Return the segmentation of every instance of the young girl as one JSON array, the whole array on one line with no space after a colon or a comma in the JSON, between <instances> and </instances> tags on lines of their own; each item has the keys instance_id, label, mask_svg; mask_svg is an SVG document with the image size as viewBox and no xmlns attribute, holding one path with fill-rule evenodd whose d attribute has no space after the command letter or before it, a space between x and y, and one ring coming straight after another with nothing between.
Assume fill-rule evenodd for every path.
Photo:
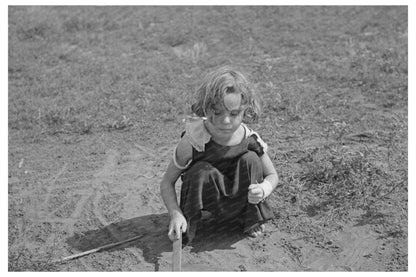
<instances>
[{"instance_id":1,"label":"young girl","mask_svg":"<svg viewBox=\"0 0 416 277\"><path fill-rule=\"evenodd\" d=\"M168 234L172 241L179 238L181 232L185 234L189 242L194 238L197 224L201 218L201 210L207 210L221 220L228 220L240 218L244 225L244 232L253 237L259 236L265 229L264 222L272 218L273 213L265 200L277 185L278 176L272 162L267 154L267 146L261 139L258 134L246 126L243 122L249 123L257 120L260 110L259 102L246 78L241 73L226 67L217 70L207 75L197 92L196 103L192 105L192 111L199 117L187 122L180 141L174 150L173 157L162 179L160 187L162 197L171 217ZM182 180L180 207L176 199L175 184L180 175Z\"/></svg>"}]
</instances>

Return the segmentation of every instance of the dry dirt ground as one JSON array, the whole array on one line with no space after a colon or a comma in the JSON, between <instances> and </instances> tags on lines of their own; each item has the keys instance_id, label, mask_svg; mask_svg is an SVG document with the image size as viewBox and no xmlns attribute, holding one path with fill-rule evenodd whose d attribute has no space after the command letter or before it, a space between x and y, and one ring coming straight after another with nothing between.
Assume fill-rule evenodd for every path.
<instances>
[{"instance_id":1,"label":"dry dirt ground","mask_svg":"<svg viewBox=\"0 0 416 277\"><path fill-rule=\"evenodd\" d=\"M9 187L10 214L9 233L13 235L9 251L17 261L15 270L100 271L162 271L171 270L172 246L166 234L169 217L159 196L158 183L172 151L170 146L151 148L138 144L133 136L118 134L89 136L76 144L64 145L59 141L11 147ZM399 254L406 248L406 242L394 238L394 234L384 236L372 228L383 215L366 218L357 213L355 223L341 224L337 229L317 233L315 229L326 227L303 224L302 234L312 234L302 237L279 227L287 223L280 217L267 225L267 230L263 236L255 239L244 237L239 231L209 232L200 229L195 242L183 249L183 269L197 271L213 270L228 271L363 271L386 270L386 266L401 270L406 263ZM115 248L67 262L55 264L51 261L114 242L120 241L139 235L144 236L136 241Z\"/></svg>"},{"instance_id":2,"label":"dry dirt ground","mask_svg":"<svg viewBox=\"0 0 416 277\"><path fill-rule=\"evenodd\" d=\"M8 145L8 271L171 271L172 245L167 236L169 218L159 193L159 183L184 126L183 119L190 100L187 96L207 70L223 64L233 64L245 68L251 75L264 100L264 115L254 127L269 145L269 153L281 178L279 186L269 199L276 217L266 225L266 233L255 239L244 236L232 226L217 226L208 220L198 229L195 241L183 248L183 269L195 271L407 271L407 7L365 8L328 7L302 8L289 7L259 8L129 8L111 7L103 8L9 7L9 122ZM109 249L64 262L54 260L140 235L137 240Z\"/></svg>"}]
</instances>

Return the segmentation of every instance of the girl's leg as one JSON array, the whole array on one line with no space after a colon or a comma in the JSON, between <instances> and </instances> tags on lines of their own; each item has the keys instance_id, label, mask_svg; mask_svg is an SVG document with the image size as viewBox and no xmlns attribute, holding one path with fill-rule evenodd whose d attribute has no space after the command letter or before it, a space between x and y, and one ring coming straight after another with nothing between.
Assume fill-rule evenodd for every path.
<instances>
[{"instance_id":1,"label":"girl's leg","mask_svg":"<svg viewBox=\"0 0 416 277\"><path fill-rule=\"evenodd\" d=\"M215 214L221 213L222 208L223 194L225 183L224 177L220 171L207 162L201 161L197 162L182 175L182 184L180 202L180 207L184 215L188 222L188 228L186 235L189 243L191 242L195 235L197 225L201 218L201 212L203 209Z\"/></svg>"}]
</instances>

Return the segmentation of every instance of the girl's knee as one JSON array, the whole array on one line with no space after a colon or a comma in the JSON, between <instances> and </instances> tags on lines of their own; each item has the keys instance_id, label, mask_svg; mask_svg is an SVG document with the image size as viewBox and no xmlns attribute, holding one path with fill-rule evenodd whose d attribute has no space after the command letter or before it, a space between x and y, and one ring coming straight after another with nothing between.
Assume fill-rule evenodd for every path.
<instances>
[{"instance_id":1,"label":"girl's knee","mask_svg":"<svg viewBox=\"0 0 416 277\"><path fill-rule=\"evenodd\" d=\"M250 166L261 166L261 162L259 157L256 153L252 151L248 151L247 153L243 154L240 158L240 162L242 162Z\"/></svg>"},{"instance_id":2,"label":"girl's knee","mask_svg":"<svg viewBox=\"0 0 416 277\"><path fill-rule=\"evenodd\" d=\"M238 173L239 179L239 180L243 180L248 179L248 185L257 181L257 182L261 182L263 179L263 167L260 159L256 153L252 151L248 151L248 152L244 154L240 157L238 169L239 175Z\"/></svg>"},{"instance_id":3,"label":"girl's knee","mask_svg":"<svg viewBox=\"0 0 416 277\"><path fill-rule=\"evenodd\" d=\"M184 179L190 179L194 180L199 179L206 179L213 174L215 174L219 171L216 168L209 163L204 161L199 161L194 164L186 171L185 171L183 175Z\"/></svg>"}]
</instances>

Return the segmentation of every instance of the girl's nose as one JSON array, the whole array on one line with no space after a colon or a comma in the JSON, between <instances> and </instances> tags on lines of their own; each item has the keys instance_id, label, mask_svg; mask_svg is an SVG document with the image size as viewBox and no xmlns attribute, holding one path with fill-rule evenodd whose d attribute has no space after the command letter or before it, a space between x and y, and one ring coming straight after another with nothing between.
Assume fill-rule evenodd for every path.
<instances>
[{"instance_id":1,"label":"girl's nose","mask_svg":"<svg viewBox=\"0 0 416 277\"><path fill-rule=\"evenodd\" d=\"M225 116L224 119L224 123L227 124L231 123L230 117L229 116Z\"/></svg>"}]
</instances>

